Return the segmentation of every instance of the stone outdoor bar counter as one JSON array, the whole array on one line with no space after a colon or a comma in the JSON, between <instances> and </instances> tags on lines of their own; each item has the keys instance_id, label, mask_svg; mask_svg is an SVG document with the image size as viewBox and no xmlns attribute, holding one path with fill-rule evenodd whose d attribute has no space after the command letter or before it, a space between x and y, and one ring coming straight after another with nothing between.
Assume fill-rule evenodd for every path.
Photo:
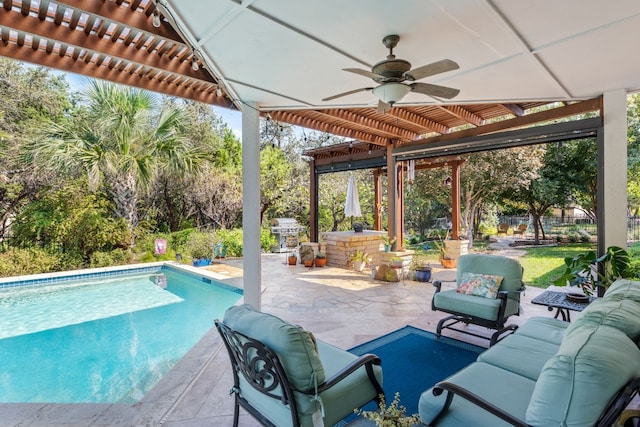
<instances>
[{"instance_id":1,"label":"stone outdoor bar counter","mask_svg":"<svg viewBox=\"0 0 640 427\"><path fill-rule=\"evenodd\" d=\"M325 246L325 250L328 266L347 268L351 268L351 263L349 259L349 255L357 250L368 253L372 259L373 263L378 264L379 260L379 254L383 247L382 237L387 233L383 231L376 231L366 230L361 232L348 231L328 232L320 233L320 238Z\"/></svg>"}]
</instances>

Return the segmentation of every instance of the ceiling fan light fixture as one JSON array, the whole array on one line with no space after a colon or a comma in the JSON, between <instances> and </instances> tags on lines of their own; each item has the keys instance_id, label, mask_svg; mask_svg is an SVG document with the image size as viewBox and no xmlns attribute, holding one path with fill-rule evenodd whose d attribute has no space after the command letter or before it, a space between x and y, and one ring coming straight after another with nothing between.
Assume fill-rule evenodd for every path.
<instances>
[{"instance_id":1,"label":"ceiling fan light fixture","mask_svg":"<svg viewBox=\"0 0 640 427\"><path fill-rule=\"evenodd\" d=\"M373 89L373 94L382 101L391 105L401 100L405 95L411 91L411 87L407 85L400 83L393 82L389 82L381 85Z\"/></svg>"}]
</instances>

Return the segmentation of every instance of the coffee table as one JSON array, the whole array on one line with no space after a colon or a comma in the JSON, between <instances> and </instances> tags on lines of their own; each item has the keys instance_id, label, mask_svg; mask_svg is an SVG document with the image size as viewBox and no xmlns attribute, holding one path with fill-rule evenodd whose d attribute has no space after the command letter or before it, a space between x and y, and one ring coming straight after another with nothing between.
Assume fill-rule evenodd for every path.
<instances>
[{"instance_id":1,"label":"coffee table","mask_svg":"<svg viewBox=\"0 0 640 427\"><path fill-rule=\"evenodd\" d=\"M567 292L550 290L546 290L531 301L534 304L547 306L549 311L557 310L554 318L561 316L563 321L571 321L570 316L570 311L582 312L588 305L598 297L591 296L588 302L582 303L574 302L570 301L566 298Z\"/></svg>"}]
</instances>

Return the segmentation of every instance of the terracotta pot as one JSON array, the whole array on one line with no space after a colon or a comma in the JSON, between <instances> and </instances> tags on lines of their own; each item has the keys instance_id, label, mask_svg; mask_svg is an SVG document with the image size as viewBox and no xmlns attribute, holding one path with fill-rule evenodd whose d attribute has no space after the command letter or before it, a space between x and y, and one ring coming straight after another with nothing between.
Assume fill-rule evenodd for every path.
<instances>
[{"instance_id":1,"label":"terracotta pot","mask_svg":"<svg viewBox=\"0 0 640 427\"><path fill-rule=\"evenodd\" d=\"M447 259L441 258L440 261L443 267L446 268L456 268L457 266L457 260L453 259Z\"/></svg>"},{"instance_id":2,"label":"terracotta pot","mask_svg":"<svg viewBox=\"0 0 640 427\"><path fill-rule=\"evenodd\" d=\"M288 264L291 265L296 265L297 261L297 257L288 257Z\"/></svg>"},{"instance_id":3,"label":"terracotta pot","mask_svg":"<svg viewBox=\"0 0 640 427\"><path fill-rule=\"evenodd\" d=\"M304 266L307 267L312 267L313 265L313 260L306 260L304 261L303 262Z\"/></svg>"},{"instance_id":4,"label":"terracotta pot","mask_svg":"<svg viewBox=\"0 0 640 427\"><path fill-rule=\"evenodd\" d=\"M318 267L324 267L326 264L326 258L315 258L315 266Z\"/></svg>"}]
</instances>

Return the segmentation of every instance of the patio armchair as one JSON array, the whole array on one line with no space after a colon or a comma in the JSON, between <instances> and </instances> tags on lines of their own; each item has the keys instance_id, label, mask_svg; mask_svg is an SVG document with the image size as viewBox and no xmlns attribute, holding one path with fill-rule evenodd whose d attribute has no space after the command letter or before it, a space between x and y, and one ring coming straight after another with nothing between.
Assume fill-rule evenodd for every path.
<instances>
[{"instance_id":1,"label":"patio armchair","mask_svg":"<svg viewBox=\"0 0 640 427\"><path fill-rule=\"evenodd\" d=\"M519 224L517 228L513 230L513 235L524 235L526 232L528 228L528 224L524 223L523 224Z\"/></svg>"},{"instance_id":2,"label":"patio armchair","mask_svg":"<svg viewBox=\"0 0 640 427\"><path fill-rule=\"evenodd\" d=\"M330 426L340 421L368 402L383 399L381 361L377 356L370 354L358 356L315 339L312 334L301 327L286 322L272 315L261 312L247 304L228 308L223 321L216 319L215 323L231 359L234 381L231 391L235 398L234 427L238 425L240 405L264 426L296 426L310 427L320 425Z\"/></svg>"},{"instance_id":3,"label":"patio armchair","mask_svg":"<svg viewBox=\"0 0 640 427\"><path fill-rule=\"evenodd\" d=\"M506 235L507 234L509 229L509 225L505 223L499 223L497 227L497 235L504 234Z\"/></svg>"},{"instance_id":4,"label":"patio armchair","mask_svg":"<svg viewBox=\"0 0 640 427\"><path fill-rule=\"evenodd\" d=\"M439 321L436 331L436 336L440 337L443 329L449 329L489 340L492 346L507 332L511 333L517 329L517 325L505 325L506 320L513 315L520 315L520 295L526 289L522 281L523 268L517 260L495 255L477 254L462 255L458 260L458 267L456 279L456 289L442 290L442 284L439 280L433 283L437 290L432 299L432 310L445 312L452 314ZM473 324L496 330L490 337L484 336L465 329L459 329L454 326L460 323L467 324Z\"/></svg>"}]
</instances>

